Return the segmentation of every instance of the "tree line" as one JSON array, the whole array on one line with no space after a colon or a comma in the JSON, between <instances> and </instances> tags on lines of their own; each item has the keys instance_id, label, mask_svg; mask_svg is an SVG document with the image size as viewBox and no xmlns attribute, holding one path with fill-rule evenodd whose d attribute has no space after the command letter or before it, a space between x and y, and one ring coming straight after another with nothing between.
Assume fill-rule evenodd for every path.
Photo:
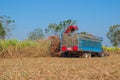
<instances>
[{"instance_id":1,"label":"tree line","mask_svg":"<svg viewBox=\"0 0 120 80\"><path fill-rule=\"evenodd\" d=\"M50 36L51 34L55 35L59 35L66 30L68 26L75 25L76 25L77 22L78 21L69 19L67 20L62 21L58 24L54 23L50 23L46 29L44 31L40 28L34 29L33 31L29 32L28 37L29 40L34 40L41 39L45 37L45 35ZM8 16L0 16L0 39L3 40L10 36L12 30L13 31L15 28L15 21ZM116 24L114 25L113 25L109 27L109 31L107 32L106 36L110 41L113 46L118 47L120 46L120 24ZM88 32L82 32L81 33L85 34Z\"/></svg>"}]
</instances>

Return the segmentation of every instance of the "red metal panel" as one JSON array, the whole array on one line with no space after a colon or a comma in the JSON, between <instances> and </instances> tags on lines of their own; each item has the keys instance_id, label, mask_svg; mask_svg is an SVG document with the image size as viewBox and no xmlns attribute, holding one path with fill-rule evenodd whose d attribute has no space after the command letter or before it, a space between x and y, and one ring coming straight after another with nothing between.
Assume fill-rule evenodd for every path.
<instances>
[{"instance_id":1,"label":"red metal panel","mask_svg":"<svg viewBox=\"0 0 120 80\"><path fill-rule=\"evenodd\" d=\"M73 51L78 51L78 46L74 46L72 47Z\"/></svg>"},{"instance_id":2,"label":"red metal panel","mask_svg":"<svg viewBox=\"0 0 120 80\"><path fill-rule=\"evenodd\" d=\"M62 46L61 50L62 48L62 51L66 51L67 49L67 47L66 46Z\"/></svg>"},{"instance_id":3,"label":"red metal panel","mask_svg":"<svg viewBox=\"0 0 120 80\"><path fill-rule=\"evenodd\" d=\"M69 33L73 31L78 30L78 27L76 26L69 26L65 32L63 33Z\"/></svg>"}]
</instances>

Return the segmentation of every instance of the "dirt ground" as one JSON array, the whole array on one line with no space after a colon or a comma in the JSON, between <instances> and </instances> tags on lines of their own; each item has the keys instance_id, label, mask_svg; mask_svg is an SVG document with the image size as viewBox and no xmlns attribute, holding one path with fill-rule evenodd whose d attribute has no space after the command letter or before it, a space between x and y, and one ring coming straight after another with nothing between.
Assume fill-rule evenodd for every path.
<instances>
[{"instance_id":1,"label":"dirt ground","mask_svg":"<svg viewBox=\"0 0 120 80\"><path fill-rule=\"evenodd\" d=\"M89 59L83 58L63 58L51 57L29 58L16 58L4 59L0 59L0 80L120 80L120 55L110 55L109 57L95 58L87 58Z\"/></svg>"}]
</instances>

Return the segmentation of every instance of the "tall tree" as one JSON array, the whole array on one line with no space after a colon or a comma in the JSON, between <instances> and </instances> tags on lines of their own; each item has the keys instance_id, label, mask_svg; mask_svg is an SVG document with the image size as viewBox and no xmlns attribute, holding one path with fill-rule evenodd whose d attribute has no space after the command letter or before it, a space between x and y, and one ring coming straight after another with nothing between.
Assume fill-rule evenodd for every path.
<instances>
[{"instance_id":1,"label":"tall tree","mask_svg":"<svg viewBox=\"0 0 120 80\"><path fill-rule=\"evenodd\" d=\"M4 39L10 35L10 32L16 27L14 25L15 21L10 18L12 17L6 16L0 16L0 27L1 31L0 29L0 35L3 40L4 37Z\"/></svg>"},{"instance_id":2,"label":"tall tree","mask_svg":"<svg viewBox=\"0 0 120 80\"><path fill-rule=\"evenodd\" d=\"M6 32L1 23L0 24L0 39L5 39Z\"/></svg>"},{"instance_id":3,"label":"tall tree","mask_svg":"<svg viewBox=\"0 0 120 80\"><path fill-rule=\"evenodd\" d=\"M77 24L76 23L76 21L70 19L68 20L62 21L58 24L49 24L47 29L45 29L46 33L53 33L55 35L60 35L60 33L66 30L69 26Z\"/></svg>"},{"instance_id":4,"label":"tall tree","mask_svg":"<svg viewBox=\"0 0 120 80\"><path fill-rule=\"evenodd\" d=\"M47 30L46 28L46 33L49 32L55 35L59 35L62 29L63 28L59 25L55 24L49 24Z\"/></svg>"},{"instance_id":5,"label":"tall tree","mask_svg":"<svg viewBox=\"0 0 120 80\"><path fill-rule=\"evenodd\" d=\"M40 28L36 28L38 29L35 29L31 32L29 33L28 38L30 40L36 40L44 38L44 34L42 29Z\"/></svg>"},{"instance_id":6,"label":"tall tree","mask_svg":"<svg viewBox=\"0 0 120 80\"><path fill-rule=\"evenodd\" d=\"M117 24L117 25L110 26L109 30L107 34L108 39L109 39L113 46L117 47L120 46L120 25Z\"/></svg>"},{"instance_id":7,"label":"tall tree","mask_svg":"<svg viewBox=\"0 0 120 80\"><path fill-rule=\"evenodd\" d=\"M68 27L72 25L76 25L77 21L69 19L67 20L61 21L59 25L62 27L63 31L67 29Z\"/></svg>"}]
</instances>

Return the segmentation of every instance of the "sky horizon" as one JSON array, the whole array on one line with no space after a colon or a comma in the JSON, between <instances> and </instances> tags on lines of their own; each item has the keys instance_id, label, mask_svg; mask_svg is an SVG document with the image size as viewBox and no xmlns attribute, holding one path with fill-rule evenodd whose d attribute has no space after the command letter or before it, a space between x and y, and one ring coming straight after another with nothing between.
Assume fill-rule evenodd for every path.
<instances>
[{"instance_id":1,"label":"sky horizon","mask_svg":"<svg viewBox=\"0 0 120 80\"><path fill-rule=\"evenodd\" d=\"M111 25L120 24L120 9L119 11L120 5L119 6L120 0L0 0L1 1L0 10L0 16L4 15L9 16L14 20L15 20L15 25L16 29L12 32L12 36L10 37L15 38L21 40L23 40L27 38L29 32L30 32L37 28L40 28L44 30L50 23L58 23L61 21L63 21L69 19L75 20L77 21L77 25L79 28L79 32L87 32L96 36L98 36L103 37L104 41L103 40L103 45L111 46L110 42L107 38L106 35L108 31L108 30Z\"/></svg>"}]
</instances>

